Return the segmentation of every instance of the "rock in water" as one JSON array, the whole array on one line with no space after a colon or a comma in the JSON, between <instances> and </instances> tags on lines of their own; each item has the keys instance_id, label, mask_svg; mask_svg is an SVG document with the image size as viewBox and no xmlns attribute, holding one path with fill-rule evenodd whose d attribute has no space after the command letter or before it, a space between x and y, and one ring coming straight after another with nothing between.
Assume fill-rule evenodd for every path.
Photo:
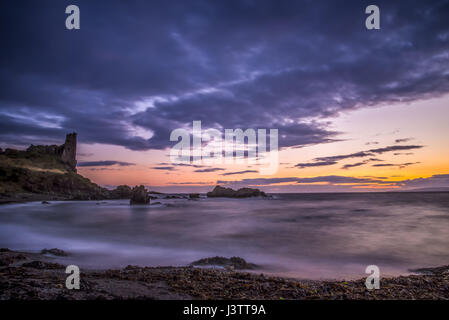
<instances>
[{"instance_id":1,"label":"rock in water","mask_svg":"<svg viewBox=\"0 0 449 320\"><path fill-rule=\"evenodd\" d=\"M213 257L201 259L191 263L192 266L221 266L226 268L241 269L253 269L257 267L256 265L251 263L247 263L243 258L239 257L233 257L229 258L217 256Z\"/></svg>"},{"instance_id":2,"label":"rock in water","mask_svg":"<svg viewBox=\"0 0 449 320\"><path fill-rule=\"evenodd\" d=\"M141 185L133 188L131 194L130 205L139 204L149 204L150 202L150 197L147 191L143 185Z\"/></svg>"},{"instance_id":3,"label":"rock in water","mask_svg":"<svg viewBox=\"0 0 449 320\"><path fill-rule=\"evenodd\" d=\"M233 188L225 188L220 186L216 186L213 190L213 191L207 193L207 197L224 197L235 198L256 197L260 197L258 196L266 197L266 194L262 191L258 189L247 188L243 188L236 190L238 191L231 189Z\"/></svg>"},{"instance_id":4,"label":"rock in water","mask_svg":"<svg viewBox=\"0 0 449 320\"><path fill-rule=\"evenodd\" d=\"M189 193L189 198L192 199L196 199L200 198L200 195L197 193L191 193L190 195Z\"/></svg>"},{"instance_id":5,"label":"rock in water","mask_svg":"<svg viewBox=\"0 0 449 320\"><path fill-rule=\"evenodd\" d=\"M130 199L132 194L132 190L129 186L125 185L118 185L115 190L110 191L110 195L111 199Z\"/></svg>"},{"instance_id":6,"label":"rock in water","mask_svg":"<svg viewBox=\"0 0 449 320\"><path fill-rule=\"evenodd\" d=\"M68 256L68 254L64 251L60 249L54 248L50 249L45 249L41 250L41 254L51 254L57 256Z\"/></svg>"}]
</instances>

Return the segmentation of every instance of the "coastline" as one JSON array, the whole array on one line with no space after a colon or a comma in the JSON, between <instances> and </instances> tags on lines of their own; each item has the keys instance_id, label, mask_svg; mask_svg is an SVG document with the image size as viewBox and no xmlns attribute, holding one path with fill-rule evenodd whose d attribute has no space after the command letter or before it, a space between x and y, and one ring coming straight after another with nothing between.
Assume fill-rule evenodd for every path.
<instances>
[{"instance_id":1,"label":"coastline","mask_svg":"<svg viewBox=\"0 0 449 320\"><path fill-rule=\"evenodd\" d=\"M67 197L55 195L40 194L34 193L19 193L21 194L16 194L12 196L8 196L0 197L0 205L19 203L23 203L39 201L67 201L71 200Z\"/></svg>"},{"instance_id":2,"label":"coastline","mask_svg":"<svg viewBox=\"0 0 449 320\"><path fill-rule=\"evenodd\" d=\"M80 290L69 290L65 288L66 275L65 270L66 266L54 262L55 258L50 255L13 251L6 249L0 249L0 300L16 299L21 300L43 300L66 299L70 300L101 299L155 299L159 300L192 299L286 300L290 299L299 300L317 299L328 300L381 300L402 299L406 300L421 299L449 299L449 266L420 270L425 273L388 278L381 278L379 290L367 290L365 286L365 278L345 281L299 280L254 274L242 271L189 267L154 267L130 266L120 269L96 270L81 270Z\"/></svg>"}]
</instances>

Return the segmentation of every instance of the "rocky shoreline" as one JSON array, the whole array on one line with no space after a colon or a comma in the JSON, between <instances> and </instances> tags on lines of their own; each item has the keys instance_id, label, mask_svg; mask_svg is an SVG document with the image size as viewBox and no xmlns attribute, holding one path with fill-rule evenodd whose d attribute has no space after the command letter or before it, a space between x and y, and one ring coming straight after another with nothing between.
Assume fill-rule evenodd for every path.
<instances>
[{"instance_id":1,"label":"rocky shoreline","mask_svg":"<svg viewBox=\"0 0 449 320\"><path fill-rule=\"evenodd\" d=\"M381 279L381 288L377 290L366 290L365 279L350 281L327 281L297 280L236 271L232 269L211 269L192 267L149 267L129 266L123 269L105 270L81 270L80 290L68 290L65 286L66 275L64 265L54 262L55 257L47 253L61 253L54 249L42 251L46 254L18 252L0 248L0 300L14 299L23 300L121 299L161 299L165 300L180 299L265 299L272 300L295 299L323 299L327 300L342 299L373 300L408 299L449 299L449 266L425 269L425 274L413 275Z\"/></svg>"}]
</instances>

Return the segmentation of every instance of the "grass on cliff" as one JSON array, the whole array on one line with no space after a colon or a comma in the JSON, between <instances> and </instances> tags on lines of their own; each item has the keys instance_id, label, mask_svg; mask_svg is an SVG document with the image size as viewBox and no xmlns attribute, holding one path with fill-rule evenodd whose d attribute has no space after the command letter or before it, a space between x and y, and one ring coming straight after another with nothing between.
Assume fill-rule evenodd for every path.
<instances>
[{"instance_id":1,"label":"grass on cliff","mask_svg":"<svg viewBox=\"0 0 449 320\"><path fill-rule=\"evenodd\" d=\"M14 194L27 193L55 195L63 196L69 199L78 199L82 200L97 199L104 199L107 195L107 190L100 187L86 178L66 168L63 162L56 156L49 154L36 154L29 152L13 150L12 152L0 154L0 196L14 196Z\"/></svg>"},{"instance_id":2,"label":"grass on cliff","mask_svg":"<svg viewBox=\"0 0 449 320\"><path fill-rule=\"evenodd\" d=\"M59 159L52 155L48 154L44 154L36 155L28 153L22 151L18 151L18 152L10 155L0 154L0 167L12 167L25 168L38 171L48 171L63 174L68 172L65 166Z\"/></svg>"}]
</instances>

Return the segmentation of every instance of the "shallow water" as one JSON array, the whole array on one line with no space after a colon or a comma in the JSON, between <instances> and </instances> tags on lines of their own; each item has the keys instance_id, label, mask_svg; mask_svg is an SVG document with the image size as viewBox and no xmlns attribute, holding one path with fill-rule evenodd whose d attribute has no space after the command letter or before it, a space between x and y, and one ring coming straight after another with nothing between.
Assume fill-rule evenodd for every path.
<instances>
[{"instance_id":1,"label":"shallow water","mask_svg":"<svg viewBox=\"0 0 449 320\"><path fill-rule=\"evenodd\" d=\"M81 267L98 268L120 267L130 264L154 266L167 265L186 265L198 259L213 256L240 256L250 262L260 265L258 272L270 273L297 278L326 279L356 278L365 276L365 267L373 264L379 266L382 275L408 274L408 269L449 264L449 193L373 193L369 194L291 194L275 195L275 199L202 199L198 201L180 200L158 200L165 205L129 206L127 200L115 201L92 201L52 202L46 205L40 203L12 204L0 206L0 246L16 250L33 251L56 247L72 253L71 257L59 258L61 262L75 264Z\"/></svg>"}]
</instances>

